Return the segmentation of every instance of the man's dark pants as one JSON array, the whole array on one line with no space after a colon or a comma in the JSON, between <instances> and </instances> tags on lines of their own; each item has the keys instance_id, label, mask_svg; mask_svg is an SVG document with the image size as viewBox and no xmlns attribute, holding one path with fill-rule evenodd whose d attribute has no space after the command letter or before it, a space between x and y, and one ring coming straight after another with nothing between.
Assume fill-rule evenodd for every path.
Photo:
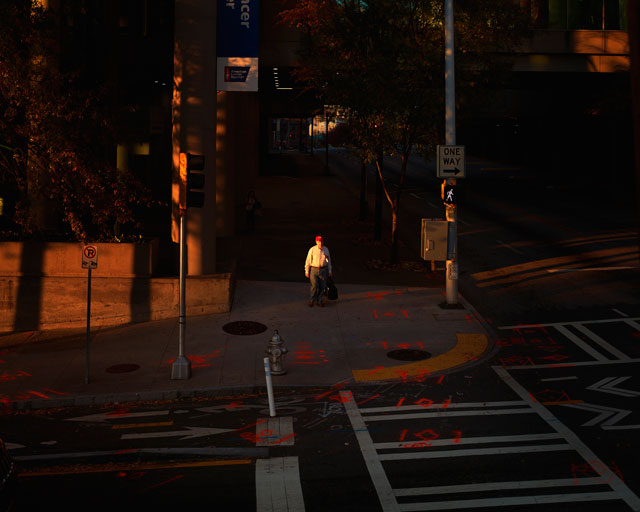
<instances>
[{"instance_id":1,"label":"man's dark pants","mask_svg":"<svg viewBox=\"0 0 640 512\"><path fill-rule=\"evenodd\" d=\"M323 299L327 281L328 273L328 267L311 267L309 274L311 286L310 295L310 301L321 302Z\"/></svg>"}]
</instances>

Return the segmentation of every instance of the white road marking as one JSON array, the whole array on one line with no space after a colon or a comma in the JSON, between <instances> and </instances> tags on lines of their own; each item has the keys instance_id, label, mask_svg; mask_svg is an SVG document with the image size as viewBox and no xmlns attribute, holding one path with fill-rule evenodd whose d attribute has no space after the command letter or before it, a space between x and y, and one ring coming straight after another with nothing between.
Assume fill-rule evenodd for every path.
<instances>
[{"instance_id":1,"label":"white road marking","mask_svg":"<svg viewBox=\"0 0 640 512\"><path fill-rule=\"evenodd\" d=\"M619 359L624 360L630 359L630 357L625 354L617 349L595 333L583 325L579 324L571 324L578 330L595 342L604 349Z\"/></svg>"},{"instance_id":2,"label":"white road marking","mask_svg":"<svg viewBox=\"0 0 640 512\"><path fill-rule=\"evenodd\" d=\"M588 462L596 473L600 475L615 492L611 493L594 493L590 499L596 500L607 494L611 494L610 499L622 499L635 511L640 511L640 500L616 474L608 470L608 466L604 464L590 448L584 444L574 432L556 418L547 408L531 397L529 392L509 374L505 367L493 366L494 370L509 387L522 399L527 401L530 405L547 424L564 438L584 460ZM579 496L568 494L566 500L567 502L579 500Z\"/></svg>"},{"instance_id":3,"label":"white road marking","mask_svg":"<svg viewBox=\"0 0 640 512\"><path fill-rule=\"evenodd\" d=\"M502 482L491 482L476 484L423 487L400 489L395 490L396 496L414 496L440 494L454 494L466 492L481 492L501 490L515 490L533 488L563 487L601 485L604 484L603 479L593 477L591 478L579 478L548 480L514 481Z\"/></svg>"},{"instance_id":4,"label":"white road marking","mask_svg":"<svg viewBox=\"0 0 640 512\"><path fill-rule=\"evenodd\" d=\"M623 321L635 329L639 331L640 331L640 324L633 320L638 320L638 318L634 319L626 319Z\"/></svg>"},{"instance_id":5,"label":"white road marking","mask_svg":"<svg viewBox=\"0 0 640 512\"><path fill-rule=\"evenodd\" d=\"M407 441L397 442L375 443L374 445L377 450L396 449L404 449L427 448L441 446L468 445L478 444L501 443L549 440L562 438L558 433L550 433L548 434L539 434L492 436L464 437L453 439L437 439L426 442L422 441Z\"/></svg>"},{"instance_id":6,"label":"white road marking","mask_svg":"<svg viewBox=\"0 0 640 512\"><path fill-rule=\"evenodd\" d=\"M640 392L632 390L621 389L614 386L629 379L629 375L624 377L607 377L588 387L586 389L628 397L633 397L640 396Z\"/></svg>"},{"instance_id":7,"label":"white road marking","mask_svg":"<svg viewBox=\"0 0 640 512\"><path fill-rule=\"evenodd\" d=\"M175 437L183 436L181 440L190 439L214 435L233 431L233 429L210 428L204 427L186 427L188 430L164 432L149 432L139 433L123 434L120 439L141 439L152 438Z\"/></svg>"},{"instance_id":8,"label":"white road marking","mask_svg":"<svg viewBox=\"0 0 640 512\"><path fill-rule=\"evenodd\" d=\"M378 455L381 461L389 460L432 459L439 458L463 457L468 456L472 457L486 455L499 455L517 453L530 453L560 451L573 450L572 446L568 444L556 444L552 445L544 445L512 446L476 449L454 450L428 451L424 452L409 452L382 454Z\"/></svg>"},{"instance_id":9,"label":"white road marking","mask_svg":"<svg viewBox=\"0 0 640 512\"><path fill-rule=\"evenodd\" d=\"M613 266L611 267L604 267L582 268L563 268L547 269L546 271L549 273L558 273L581 272L604 271L625 270L629 270L636 269L639 267L631 266Z\"/></svg>"},{"instance_id":10,"label":"white road marking","mask_svg":"<svg viewBox=\"0 0 640 512\"><path fill-rule=\"evenodd\" d=\"M263 423L256 424L256 446L271 446L275 445L286 446L293 446L295 442L293 427L293 418L289 416L287 417L270 417L266 425Z\"/></svg>"},{"instance_id":11,"label":"white road marking","mask_svg":"<svg viewBox=\"0 0 640 512\"><path fill-rule=\"evenodd\" d=\"M539 380L542 382L560 381L567 380L576 380L579 378L576 376L568 376L564 377L557 377L541 379Z\"/></svg>"},{"instance_id":12,"label":"white road marking","mask_svg":"<svg viewBox=\"0 0 640 512\"><path fill-rule=\"evenodd\" d=\"M519 406L525 405L525 402L519 400L517 401L485 402L457 402L451 403L433 404L428 407L430 409L434 409L447 408L451 409L464 408L471 408ZM426 405L403 405L401 406L376 407L366 408L360 408L359 410L361 414L367 414L383 412L394 412L414 410L424 410Z\"/></svg>"},{"instance_id":13,"label":"white road marking","mask_svg":"<svg viewBox=\"0 0 640 512\"><path fill-rule=\"evenodd\" d=\"M555 328L576 345L595 359L599 361L606 361L607 358L570 331L563 325L556 325Z\"/></svg>"},{"instance_id":14,"label":"white road marking","mask_svg":"<svg viewBox=\"0 0 640 512\"><path fill-rule=\"evenodd\" d=\"M256 486L256 512L304 512L305 508L300 479L298 457L276 457L278 458L257 459L255 476Z\"/></svg>"},{"instance_id":15,"label":"white road marking","mask_svg":"<svg viewBox=\"0 0 640 512\"><path fill-rule=\"evenodd\" d=\"M624 317L628 317L629 315L615 308L611 308L613 309L611 310L619 314Z\"/></svg>"},{"instance_id":16,"label":"white road marking","mask_svg":"<svg viewBox=\"0 0 640 512\"><path fill-rule=\"evenodd\" d=\"M369 432L350 391L340 393L346 411L356 435L361 451L378 496L381 505L384 512L396 512L400 510L393 492L392 488L378 456Z\"/></svg>"},{"instance_id":17,"label":"white road marking","mask_svg":"<svg viewBox=\"0 0 640 512\"><path fill-rule=\"evenodd\" d=\"M410 503L400 505L400 511L408 511L457 510L467 510L474 508L499 507L521 505L538 505L554 503L567 503L583 501L611 500L618 499L623 499L618 492L602 492L598 493L580 493L552 495L504 497L500 498L493 498L466 500L460 500L425 503Z\"/></svg>"},{"instance_id":18,"label":"white road marking","mask_svg":"<svg viewBox=\"0 0 640 512\"><path fill-rule=\"evenodd\" d=\"M113 420L125 418L128 419L139 417L161 416L168 415L170 411L168 410L163 410L161 411L157 411L135 412L131 413L114 411L110 412L94 414L80 417L68 418L64 421L98 422L104 422L108 420Z\"/></svg>"},{"instance_id":19,"label":"white road marking","mask_svg":"<svg viewBox=\"0 0 640 512\"><path fill-rule=\"evenodd\" d=\"M633 411L586 403L581 404L562 404L562 406L599 413L599 415L592 419L582 424L583 427L588 427L597 425L601 423L604 426L614 425L629 415Z\"/></svg>"},{"instance_id":20,"label":"white road marking","mask_svg":"<svg viewBox=\"0 0 640 512\"><path fill-rule=\"evenodd\" d=\"M374 416L367 416L365 421L390 421L414 419L451 417L460 416L489 416L496 415L519 414L529 414L535 412L528 408L524 408L520 409L485 410L457 411L451 411L429 412L413 414L405 414Z\"/></svg>"},{"instance_id":21,"label":"white road marking","mask_svg":"<svg viewBox=\"0 0 640 512\"><path fill-rule=\"evenodd\" d=\"M589 324L595 323L597 324L601 323L622 322L629 323L640 319L640 317L634 317L625 319L617 318L609 319L589 320L566 322L541 323L535 324L522 324L498 327L498 329L510 330L513 329L538 328L545 327L553 327L566 325ZM637 324L637 329L640 330L640 324Z\"/></svg>"},{"instance_id":22,"label":"white road marking","mask_svg":"<svg viewBox=\"0 0 640 512\"><path fill-rule=\"evenodd\" d=\"M524 252L523 252L508 244L501 240L496 239L496 240L500 245L500 247L504 247L509 249L514 252L520 255L524 255Z\"/></svg>"}]
</instances>

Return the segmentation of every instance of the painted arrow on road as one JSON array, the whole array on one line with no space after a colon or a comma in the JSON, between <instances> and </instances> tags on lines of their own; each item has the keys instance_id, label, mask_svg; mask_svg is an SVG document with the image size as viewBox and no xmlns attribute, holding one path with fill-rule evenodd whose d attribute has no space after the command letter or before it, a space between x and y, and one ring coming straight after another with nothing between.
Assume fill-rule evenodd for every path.
<instances>
[{"instance_id":1,"label":"painted arrow on road","mask_svg":"<svg viewBox=\"0 0 640 512\"><path fill-rule=\"evenodd\" d=\"M563 407L569 407L599 413L599 415L591 420L581 425L582 427L593 426L600 424L603 429L609 428L615 425L620 421L631 413L632 411L586 403L582 404L562 404ZM615 427L619 429L623 427Z\"/></svg>"},{"instance_id":2,"label":"painted arrow on road","mask_svg":"<svg viewBox=\"0 0 640 512\"><path fill-rule=\"evenodd\" d=\"M168 415L170 411L168 410L164 410L158 411L135 412L131 413L125 412L117 412L119 411L102 413L71 418L67 418L66 421L95 422L104 422L108 420L127 418L145 417L154 416L161 416Z\"/></svg>"},{"instance_id":3,"label":"painted arrow on road","mask_svg":"<svg viewBox=\"0 0 640 512\"><path fill-rule=\"evenodd\" d=\"M628 397L635 397L640 396L640 392L621 388L616 388L617 385L631 378L631 376L627 376L623 377L607 377L588 387L586 389Z\"/></svg>"},{"instance_id":4,"label":"painted arrow on road","mask_svg":"<svg viewBox=\"0 0 640 512\"><path fill-rule=\"evenodd\" d=\"M175 437L182 437L181 440L190 439L214 435L222 433L234 431L234 429L208 428L206 427L186 427L188 430L165 432L153 432L141 433L125 434L121 436L121 439L141 439L152 438Z\"/></svg>"}]
</instances>

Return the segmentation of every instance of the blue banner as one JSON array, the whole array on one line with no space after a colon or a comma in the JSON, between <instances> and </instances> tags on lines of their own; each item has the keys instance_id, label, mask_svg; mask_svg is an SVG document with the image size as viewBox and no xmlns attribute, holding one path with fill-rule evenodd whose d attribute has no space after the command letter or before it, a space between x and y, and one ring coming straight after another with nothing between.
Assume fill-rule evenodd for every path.
<instances>
[{"instance_id":1,"label":"blue banner","mask_svg":"<svg viewBox=\"0 0 640 512\"><path fill-rule=\"evenodd\" d=\"M218 90L227 91L257 91L258 83L259 15L259 0L218 0L217 44Z\"/></svg>"}]
</instances>

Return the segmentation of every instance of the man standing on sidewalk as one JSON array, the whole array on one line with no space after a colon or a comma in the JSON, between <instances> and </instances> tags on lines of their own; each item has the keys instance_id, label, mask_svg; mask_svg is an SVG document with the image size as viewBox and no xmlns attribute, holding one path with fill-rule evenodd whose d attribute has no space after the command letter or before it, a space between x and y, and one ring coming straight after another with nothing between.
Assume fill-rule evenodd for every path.
<instances>
[{"instance_id":1,"label":"man standing on sidewalk","mask_svg":"<svg viewBox=\"0 0 640 512\"><path fill-rule=\"evenodd\" d=\"M328 248L323 245L323 240L321 236L316 236L316 245L309 249L305 264L305 276L310 279L311 286L310 295L308 306L312 308L314 301L317 302L318 306L323 307L323 297L326 286L327 277L332 275L332 271L330 254Z\"/></svg>"}]
</instances>

